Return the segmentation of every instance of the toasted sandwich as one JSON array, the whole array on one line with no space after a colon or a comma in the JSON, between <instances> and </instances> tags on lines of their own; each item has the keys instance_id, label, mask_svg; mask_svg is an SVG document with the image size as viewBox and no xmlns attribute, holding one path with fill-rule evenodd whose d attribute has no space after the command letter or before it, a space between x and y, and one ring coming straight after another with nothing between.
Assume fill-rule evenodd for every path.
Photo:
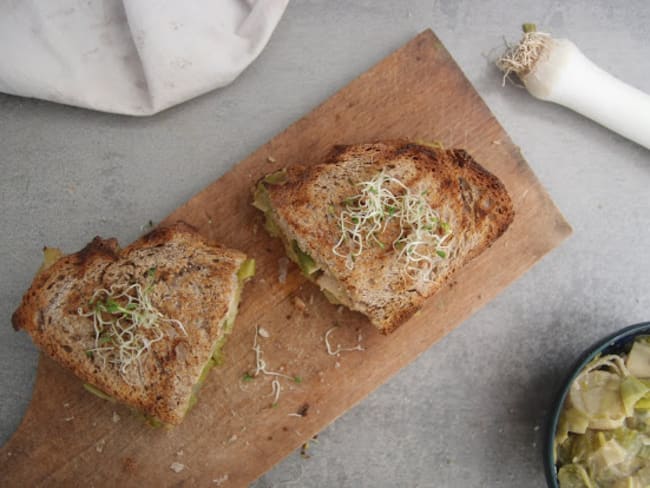
<instances>
[{"instance_id":1,"label":"toasted sandwich","mask_svg":"<svg viewBox=\"0 0 650 488\"><path fill-rule=\"evenodd\" d=\"M270 234L282 239L288 256L298 264L304 275L316 283L330 300L366 315L384 334L392 331L420 309L426 299L438 291L454 272L487 248L507 229L514 216L512 202L503 184L463 150L445 150L438 146L398 141L385 142L335 147L322 164L305 167L293 166L271 174L259 180L254 190L254 205L265 213L265 226Z\"/></svg>"},{"instance_id":2,"label":"toasted sandwich","mask_svg":"<svg viewBox=\"0 0 650 488\"><path fill-rule=\"evenodd\" d=\"M142 413L153 424L179 424L196 400L196 396L211 367L219 362L221 347L232 330L244 281L254 275L254 262L240 252L206 242L195 230L186 224L179 223L169 227L158 228L121 250L116 240L96 238L80 252L65 256L52 249L46 249L44 263L12 318L14 329L24 329L45 353L80 377L87 389L101 397L119 401Z\"/></svg>"}]
</instances>

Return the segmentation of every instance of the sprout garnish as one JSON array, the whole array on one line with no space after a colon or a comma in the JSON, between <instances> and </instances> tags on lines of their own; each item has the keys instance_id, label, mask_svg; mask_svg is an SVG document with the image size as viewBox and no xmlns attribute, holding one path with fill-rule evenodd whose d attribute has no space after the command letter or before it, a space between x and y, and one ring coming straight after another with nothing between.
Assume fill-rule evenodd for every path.
<instances>
[{"instance_id":1,"label":"sprout garnish","mask_svg":"<svg viewBox=\"0 0 650 488\"><path fill-rule=\"evenodd\" d=\"M334 350L329 340L329 337L332 332L337 329L338 325L335 326L327 330L324 337L326 348L328 355L333 356L340 356L340 352L364 351L365 350L361 344L361 334L358 335L357 340L358 342L356 346L352 347L342 347L339 343Z\"/></svg>"},{"instance_id":2,"label":"sprout garnish","mask_svg":"<svg viewBox=\"0 0 650 488\"><path fill-rule=\"evenodd\" d=\"M342 235L331 251L336 255L346 259L346 267L351 270L354 266L355 259L361 255L365 247L377 246L384 250L387 246L379 237L387 228L391 221L395 221L399 226L399 234L391 243L392 248L399 252L398 259L403 262L403 270L406 275L417 281L429 282L433 280L436 262L448 256L447 242L452 233L448 223L442 221L437 211L433 209L426 199L427 191L416 193L400 181L382 170L378 175L371 179L357 184L361 189L359 194L342 201L344 208L339 215L338 224Z\"/></svg>"},{"instance_id":3,"label":"sprout garnish","mask_svg":"<svg viewBox=\"0 0 650 488\"><path fill-rule=\"evenodd\" d=\"M104 367L109 363L118 367L120 373L127 383L132 384L129 379L131 368L137 367L138 374L142 355L151 351L152 344L161 341L165 336L162 324L168 324L176 328L186 336L187 332L180 321L166 317L154 307L148 295L152 285L152 279L156 269L150 269L147 274L149 283L145 289L139 284L114 284L109 289L101 288L94 292L89 302L89 310L85 311L81 306L76 312L83 317L92 317L95 336L94 347L85 352L90 359L100 358Z\"/></svg>"},{"instance_id":4,"label":"sprout garnish","mask_svg":"<svg viewBox=\"0 0 650 488\"><path fill-rule=\"evenodd\" d=\"M299 383L303 380L296 381L297 376L291 376L278 372L267 370L267 364L263 358L263 353L257 339L260 328L256 326L254 339L253 350L255 353L255 360L256 364L254 373L251 375L251 379L257 377L260 373L265 376L269 376L273 378L271 383L272 389L271 396L273 396L273 400L272 407L276 408L282 389L279 379L282 378L292 380L297 383Z\"/></svg>"}]
</instances>

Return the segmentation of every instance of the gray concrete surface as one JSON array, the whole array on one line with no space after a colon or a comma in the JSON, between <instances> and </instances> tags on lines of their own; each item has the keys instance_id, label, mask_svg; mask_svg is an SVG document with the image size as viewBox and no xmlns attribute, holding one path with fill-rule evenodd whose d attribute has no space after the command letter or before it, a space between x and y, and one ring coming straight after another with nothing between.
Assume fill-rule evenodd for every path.
<instances>
[{"instance_id":1,"label":"gray concrete surface","mask_svg":"<svg viewBox=\"0 0 650 488\"><path fill-rule=\"evenodd\" d=\"M117 236L124 243L136 238L149 220L158 221L261 144L424 28L432 27L517 144L576 232L571 238L486 307L323 432L306 460L296 452L256 482L254 487L543 487L541 427L559 382L576 355L596 339L622 326L650 319L650 152L629 142L560 107L538 102L517 88L501 88L499 75L486 59L502 46L502 35L517 40L520 22L532 21L558 35L570 37L594 62L650 93L650 4L645 0L613 2L607 0L566 2L556 1L306 1L293 0L263 55L230 86L148 119L126 118L0 95L0 393L0 441L6 441L15 430L30 399L38 353L25 334L12 332L9 318L38 266L45 242L73 252L96 234Z\"/></svg>"}]
</instances>

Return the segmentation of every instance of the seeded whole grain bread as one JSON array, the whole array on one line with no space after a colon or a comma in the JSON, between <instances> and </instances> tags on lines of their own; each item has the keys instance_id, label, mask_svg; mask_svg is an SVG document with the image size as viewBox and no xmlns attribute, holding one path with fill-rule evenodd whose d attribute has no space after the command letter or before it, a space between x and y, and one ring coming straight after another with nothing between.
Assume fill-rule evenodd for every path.
<instances>
[{"instance_id":1,"label":"seeded whole grain bread","mask_svg":"<svg viewBox=\"0 0 650 488\"><path fill-rule=\"evenodd\" d=\"M38 273L12 318L14 329L24 329L43 351L82 379L114 398L166 424L179 424L188 409L193 389L212 353L214 347L224 334L223 324L230 305L237 296L239 284L237 272L246 257L243 253L208 243L189 226L181 223L174 226L156 229L121 250L116 240L96 238L81 251L61 258L52 265ZM120 283L137 283L148 288L147 294L153 306L165 317L181 321L187 335L171 322L160 325L165 338L152 344L150 351L142 354L139 366L126 371L129 378L124 377L117 367L86 351L95 347L95 332L92 318L80 316L78 309L87 310L94 291Z\"/></svg>"},{"instance_id":2,"label":"seeded whole grain bread","mask_svg":"<svg viewBox=\"0 0 650 488\"><path fill-rule=\"evenodd\" d=\"M322 164L308 167L289 167L285 184L265 184L271 207L271 216L285 238L285 243L294 241L326 272L315 280L323 289L324 279L329 280L328 288L338 287L347 293L347 306L368 316L371 322L384 333L391 332L419 310L426 299L438 291L453 273L487 248L507 229L514 216L512 202L502 182L482 167L465 150L445 150L431 146L398 141L335 147ZM384 249L370 245L355 261L352 269L346 268L346 260L332 252L342 233L335 215L339 215L344 207L342 202L359 192L358 182L369 180L383 169L416 192L426 191L426 200L452 228L449 255L437 263L433 281L425 283L414 283L404 276L403 267L397 260L397 251L390 246ZM398 234L398 230L388 228L394 236L381 239L387 243Z\"/></svg>"}]
</instances>

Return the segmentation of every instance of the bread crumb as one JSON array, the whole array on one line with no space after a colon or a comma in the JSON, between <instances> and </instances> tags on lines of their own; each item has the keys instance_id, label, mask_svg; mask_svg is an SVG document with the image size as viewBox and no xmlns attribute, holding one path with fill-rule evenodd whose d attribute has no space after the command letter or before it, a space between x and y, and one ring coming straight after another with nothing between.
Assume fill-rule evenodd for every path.
<instances>
[{"instance_id":1,"label":"bread crumb","mask_svg":"<svg viewBox=\"0 0 650 488\"><path fill-rule=\"evenodd\" d=\"M74 420L74 416L72 416L64 418L65 423L66 422L69 422L73 420Z\"/></svg>"},{"instance_id":2,"label":"bread crumb","mask_svg":"<svg viewBox=\"0 0 650 488\"><path fill-rule=\"evenodd\" d=\"M218 486L220 486L229 479L229 475L227 474L225 474L221 476L212 480L212 482Z\"/></svg>"},{"instance_id":3,"label":"bread crumb","mask_svg":"<svg viewBox=\"0 0 650 488\"><path fill-rule=\"evenodd\" d=\"M302 312L304 312L306 308L306 305L304 301L299 297L295 296L293 299L293 304L295 308Z\"/></svg>"},{"instance_id":4,"label":"bread crumb","mask_svg":"<svg viewBox=\"0 0 650 488\"><path fill-rule=\"evenodd\" d=\"M340 362L337 361L335 364L336 369L337 368L340 368Z\"/></svg>"},{"instance_id":5,"label":"bread crumb","mask_svg":"<svg viewBox=\"0 0 650 488\"><path fill-rule=\"evenodd\" d=\"M137 468L137 464L132 458L128 457L123 459L123 470L127 472L128 473L135 473Z\"/></svg>"},{"instance_id":6,"label":"bread crumb","mask_svg":"<svg viewBox=\"0 0 650 488\"><path fill-rule=\"evenodd\" d=\"M140 226L140 231L143 232L147 232L151 230L155 227L155 222L154 224L153 220L149 220L147 223Z\"/></svg>"},{"instance_id":7,"label":"bread crumb","mask_svg":"<svg viewBox=\"0 0 650 488\"><path fill-rule=\"evenodd\" d=\"M170 469L176 473L178 473L184 470L186 467L184 464L176 462L174 462L170 465Z\"/></svg>"},{"instance_id":8,"label":"bread crumb","mask_svg":"<svg viewBox=\"0 0 650 488\"><path fill-rule=\"evenodd\" d=\"M176 452L176 456L181 457L183 456L184 452L182 449Z\"/></svg>"},{"instance_id":9,"label":"bread crumb","mask_svg":"<svg viewBox=\"0 0 650 488\"><path fill-rule=\"evenodd\" d=\"M112 419L113 423L117 423L119 422L121 418L117 412L113 411L112 415Z\"/></svg>"},{"instance_id":10,"label":"bread crumb","mask_svg":"<svg viewBox=\"0 0 650 488\"><path fill-rule=\"evenodd\" d=\"M309 446L309 442L305 442L301 447L301 449L300 453L302 458L304 459L308 459L311 457L308 453Z\"/></svg>"},{"instance_id":11,"label":"bread crumb","mask_svg":"<svg viewBox=\"0 0 650 488\"><path fill-rule=\"evenodd\" d=\"M267 158L267 162L271 163L275 163L277 161L274 157L269 155Z\"/></svg>"},{"instance_id":12,"label":"bread crumb","mask_svg":"<svg viewBox=\"0 0 650 488\"><path fill-rule=\"evenodd\" d=\"M312 305L314 304L314 296L315 295L311 294L309 300L309 304Z\"/></svg>"},{"instance_id":13,"label":"bread crumb","mask_svg":"<svg viewBox=\"0 0 650 488\"><path fill-rule=\"evenodd\" d=\"M501 141L499 140L496 140L492 141L492 144L496 145L500 145L501 143Z\"/></svg>"},{"instance_id":14,"label":"bread crumb","mask_svg":"<svg viewBox=\"0 0 650 488\"><path fill-rule=\"evenodd\" d=\"M261 337L265 338L269 338L270 337L270 333L265 329L261 327L259 328L258 329L258 333Z\"/></svg>"},{"instance_id":15,"label":"bread crumb","mask_svg":"<svg viewBox=\"0 0 650 488\"><path fill-rule=\"evenodd\" d=\"M106 441L107 440L103 439L96 443L95 448L98 453L102 453L104 449L106 442Z\"/></svg>"},{"instance_id":16,"label":"bread crumb","mask_svg":"<svg viewBox=\"0 0 650 488\"><path fill-rule=\"evenodd\" d=\"M278 260L278 279L279 283L284 284L286 281L288 270L289 261L287 257L283 257Z\"/></svg>"},{"instance_id":17,"label":"bread crumb","mask_svg":"<svg viewBox=\"0 0 650 488\"><path fill-rule=\"evenodd\" d=\"M343 312L344 308L343 306L339 306L337 309L337 313L341 314Z\"/></svg>"},{"instance_id":18,"label":"bread crumb","mask_svg":"<svg viewBox=\"0 0 650 488\"><path fill-rule=\"evenodd\" d=\"M66 403L63 404L64 409L65 408L69 408L70 406L70 404L66 402Z\"/></svg>"},{"instance_id":19,"label":"bread crumb","mask_svg":"<svg viewBox=\"0 0 650 488\"><path fill-rule=\"evenodd\" d=\"M234 434L229 438L228 442L231 442L229 443L235 442L238 438L239 437L235 434Z\"/></svg>"}]
</instances>

